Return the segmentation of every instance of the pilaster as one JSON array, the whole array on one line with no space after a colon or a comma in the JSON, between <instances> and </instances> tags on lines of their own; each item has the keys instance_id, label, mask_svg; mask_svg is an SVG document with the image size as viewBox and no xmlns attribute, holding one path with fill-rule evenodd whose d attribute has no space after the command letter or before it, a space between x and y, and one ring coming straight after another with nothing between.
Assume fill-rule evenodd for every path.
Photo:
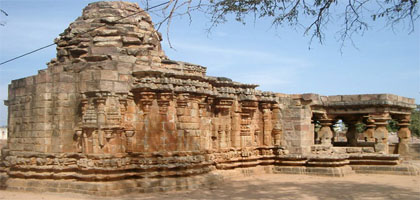
<instances>
[{"instance_id":1,"label":"pilaster","mask_svg":"<svg viewBox=\"0 0 420 200\"><path fill-rule=\"evenodd\" d=\"M405 115L398 119L398 123L399 129L397 134L398 134L399 141L398 146L398 154L400 154L402 156L408 156L410 152L410 147L409 145L411 137L411 132L409 128L410 124L410 115Z\"/></svg>"},{"instance_id":2,"label":"pilaster","mask_svg":"<svg viewBox=\"0 0 420 200\"><path fill-rule=\"evenodd\" d=\"M388 120L390 120L389 114L387 113L384 113L380 114L372 115L375 122L376 127L374 132L375 146L375 150L376 152L380 152L386 154L388 154L389 150L388 141L388 132L387 128Z\"/></svg>"},{"instance_id":3,"label":"pilaster","mask_svg":"<svg viewBox=\"0 0 420 200\"><path fill-rule=\"evenodd\" d=\"M332 144L333 133L331 129L332 122L333 120L329 118L327 118L329 117L325 115L320 119L319 119L321 127L319 131L318 132L318 136L319 140L322 145L326 145L331 146Z\"/></svg>"},{"instance_id":4,"label":"pilaster","mask_svg":"<svg viewBox=\"0 0 420 200\"><path fill-rule=\"evenodd\" d=\"M366 116L366 129L363 133L363 135L365 139L366 142L375 142L374 134L376 127L375 122L371 116Z\"/></svg>"}]
</instances>

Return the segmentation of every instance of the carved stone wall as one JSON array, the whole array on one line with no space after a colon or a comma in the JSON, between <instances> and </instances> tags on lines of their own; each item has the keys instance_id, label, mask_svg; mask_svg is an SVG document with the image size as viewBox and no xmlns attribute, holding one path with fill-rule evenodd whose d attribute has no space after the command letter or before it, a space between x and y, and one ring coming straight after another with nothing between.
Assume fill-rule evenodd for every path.
<instances>
[{"instance_id":1,"label":"carved stone wall","mask_svg":"<svg viewBox=\"0 0 420 200\"><path fill-rule=\"evenodd\" d=\"M370 149L334 149L331 144L332 133L329 127L334 116L360 114L359 106L373 115L369 117L369 140L377 141L375 148L385 152L384 146L387 142L383 128L389 116L398 115L401 123L400 135L403 152L410 135L407 125L409 117L400 117L413 106L413 101L409 99L396 99L390 103L378 97L366 100L370 102L378 100L382 102L380 108L391 108L385 111L379 110L370 103L345 104L358 101L349 96L327 97L312 94L292 95L258 91L257 85L237 83L227 78L206 76L206 68L198 65L170 60L165 55L160 45L161 35L156 31L149 15L134 3L120 2L98 2L87 5L83 12L55 41L57 45L57 57L50 62L47 69L39 71L37 75L13 81L9 86L9 97L5 104L9 106L8 124L9 135L7 148L3 149L0 175L5 174L8 178L4 185L10 189L18 189L67 192L77 192L104 195L120 194L130 191L143 192L197 186L213 180L218 170L263 166L277 166L277 172L289 172L290 166L302 172L314 173L320 166L327 173L342 175L351 172L349 159L354 159L353 163L369 161L373 163L388 159L392 165L398 164L399 156L379 157L363 155L374 151ZM313 119L322 115L322 133L320 139L325 146L316 146ZM311 154L320 153L329 155L315 157ZM347 155L355 152L364 156Z\"/></svg>"}]
</instances>

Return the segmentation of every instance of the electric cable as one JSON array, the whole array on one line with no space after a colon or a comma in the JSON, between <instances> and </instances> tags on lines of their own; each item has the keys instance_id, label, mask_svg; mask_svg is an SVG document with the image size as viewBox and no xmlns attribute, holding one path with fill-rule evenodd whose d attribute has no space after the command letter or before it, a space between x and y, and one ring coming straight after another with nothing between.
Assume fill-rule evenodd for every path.
<instances>
[{"instance_id":1,"label":"electric cable","mask_svg":"<svg viewBox=\"0 0 420 200\"><path fill-rule=\"evenodd\" d=\"M41 50L49 47L55 45L55 43L53 43L47 45L31 51L15 57L0 63L0 65L2 65L15 60L31 54ZM166 1L166 2L150 7L146 9L129 15L118 19L113 22L117 22L119 21L139 14L143 12L148 11L155 8L162 6L171 2L172 1ZM81 33L78 33L75 37L88 33L102 27L104 27L107 25L102 25L100 26L99 26Z\"/></svg>"}]
</instances>

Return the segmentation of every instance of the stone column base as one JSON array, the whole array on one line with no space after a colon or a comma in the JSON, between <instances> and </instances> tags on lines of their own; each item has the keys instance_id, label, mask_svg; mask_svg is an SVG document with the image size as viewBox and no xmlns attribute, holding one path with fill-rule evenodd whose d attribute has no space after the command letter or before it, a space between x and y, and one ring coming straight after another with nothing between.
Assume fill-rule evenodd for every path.
<instances>
[{"instance_id":1,"label":"stone column base","mask_svg":"<svg viewBox=\"0 0 420 200\"><path fill-rule=\"evenodd\" d=\"M288 174L302 174L313 175L328 176L341 177L349 175L354 174L354 172L350 166L332 167L301 167L281 166L275 166L273 169L273 173L278 174L283 174L281 173Z\"/></svg>"},{"instance_id":2,"label":"stone column base","mask_svg":"<svg viewBox=\"0 0 420 200\"><path fill-rule=\"evenodd\" d=\"M129 193L139 193L160 192L195 189L205 186L209 186L213 184L217 184L219 180L218 176L211 174L198 175L187 177L144 178L138 179L98 182L66 180L53 180L31 179L9 178L6 183L7 185L7 190L39 192L68 192L86 194L98 196L112 196L121 195Z\"/></svg>"}]
</instances>

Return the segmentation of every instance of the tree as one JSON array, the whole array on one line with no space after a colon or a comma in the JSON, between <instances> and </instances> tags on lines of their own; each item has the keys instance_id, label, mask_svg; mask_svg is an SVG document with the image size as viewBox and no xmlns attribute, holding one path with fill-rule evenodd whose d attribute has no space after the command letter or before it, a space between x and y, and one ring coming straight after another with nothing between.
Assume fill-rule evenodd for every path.
<instances>
[{"instance_id":1,"label":"tree","mask_svg":"<svg viewBox=\"0 0 420 200\"><path fill-rule=\"evenodd\" d=\"M359 133L363 133L366 129L366 124L362 123L357 123L356 126L356 132Z\"/></svg>"},{"instance_id":2,"label":"tree","mask_svg":"<svg viewBox=\"0 0 420 200\"><path fill-rule=\"evenodd\" d=\"M9 14L2 9L0 9L0 13L5 16L9 16L7 15ZM4 21L0 21L0 26L4 26L5 24L5 22Z\"/></svg>"},{"instance_id":3,"label":"tree","mask_svg":"<svg viewBox=\"0 0 420 200\"><path fill-rule=\"evenodd\" d=\"M370 24L382 20L393 29L398 25L408 25L410 33L414 31L415 25L415 21L419 19L417 0L385 0L381 1L373 0L350 0L346 1L330 0L317 0L313 1L297 0L211 0L207 1L199 0L170 0L159 12L163 20L157 24L158 30L162 24L166 23L168 36L170 24L173 18L177 16L187 15L192 21L191 12L202 12L209 15L211 24L209 30L218 25L227 21L228 16L234 16L237 21L245 24L249 15L256 20L260 18L267 18L271 20L273 26L277 28L286 25L290 26L294 28L303 27L305 35L310 36L310 43L315 38L322 44L325 38L324 31L328 25L334 20L341 24L341 28L337 30L342 46L349 40L353 45L352 36L355 34L362 34L369 29ZM153 1L149 0L142 0L146 7Z\"/></svg>"},{"instance_id":4,"label":"tree","mask_svg":"<svg viewBox=\"0 0 420 200\"><path fill-rule=\"evenodd\" d=\"M417 105L417 109L415 109L412 111L410 127L409 128L412 134L418 136L416 137L420 137L420 105Z\"/></svg>"},{"instance_id":5,"label":"tree","mask_svg":"<svg viewBox=\"0 0 420 200\"><path fill-rule=\"evenodd\" d=\"M387 126L387 130L390 132L398 132L399 128L398 123L396 120L392 119L388 121Z\"/></svg>"}]
</instances>

